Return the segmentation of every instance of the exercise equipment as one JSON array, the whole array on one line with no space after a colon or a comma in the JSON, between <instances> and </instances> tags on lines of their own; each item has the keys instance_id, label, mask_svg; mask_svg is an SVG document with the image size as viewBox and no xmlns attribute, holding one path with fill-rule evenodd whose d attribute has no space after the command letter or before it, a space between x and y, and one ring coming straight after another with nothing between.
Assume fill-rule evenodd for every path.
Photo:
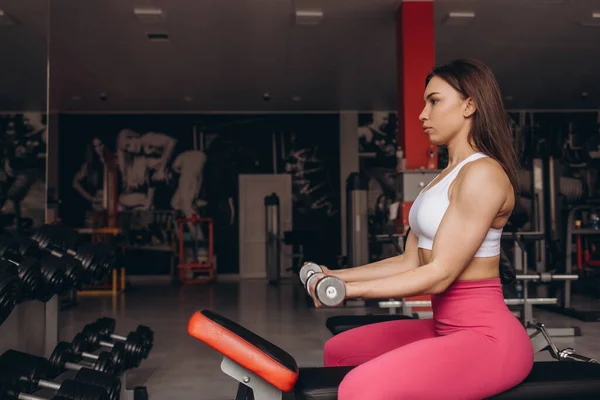
<instances>
[{"instance_id":1,"label":"exercise equipment","mask_svg":"<svg viewBox=\"0 0 600 400\"><path fill-rule=\"evenodd\" d=\"M30 384L38 389L50 389L56 391L56 395L51 398L53 400L59 399L76 400L109 400L108 394L101 388L92 384L84 383L69 379L64 381L60 384L53 382L42 380L34 381ZM45 400L43 398L29 394L28 391L16 388L7 384L0 383L0 399L37 400Z\"/></svg>"},{"instance_id":2,"label":"exercise equipment","mask_svg":"<svg viewBox=\"0 0 600 400\"><path fill-rule=\"evenodd\" d=\"M0 356L0 370L13 366L21 371L28 371L38 377L45 379L55 379L66 370L72 370L77 372L72 378L81 382L93 384L104 388L109 395L110 400L114 400L118 399L121 388L121 380L112 372L96 370L81 365L68 363L57 362L57 360L52 361L42 357L10 349ZM66 363L70 368L63 368Z\"/></svg>"},{"instance_id":3,"label":"exercise equipment","mask_svg":"<svg viewBox=\"0 0 600 400\"><path fill-rule=\"evenodd\" d=\"M91 326L101 330L100 333L103 341L111 340L123 342L127 342L131 340L129 336L132 332L129 333L127 337L115 333L116 323L115 319L106 317L104 317L96 320ZM141 344L143 352L143 358L147 358L153 346L154 332L148 327L140 324L133 333L136 333L142 339Z\"/></svg>"},{"instance_id":4,"label":"exercise equipment","mask_svg":"<svg viewBox=\"0 0 600 400\"><path fill-rule=\"evenodd\" d=\"M67 342L59 342L54 349L52 354L49 359L53 365L60 365L75 361L75 362L84 361L91 363L92 369L114 374L119 375L124 371L127 361L125 350L123 344L113 347L110 352L102 352L98 355L87 352L89 350L87 339L82 333L76 335L71 343Z\"/></svg>"},{"instance_id":5,"label":"exercise equipment","mask_svg":"<svg viewBox=\"0 0 600 400\"><path fill-rule=\"evenodd\" d=\"M20 284L18 278L11 269L11 264L0 263L0 325L4 322L12 312L20 299Z\"/></svg>"},{"instance_id":6,"label":"exercise equipment","mask_svg":"<svg viewBox=\"0 0 600 400\"><path fill-rule=\"evenodd\" d=\"M354 172L349 175L346 182L346 232L348 263L348 267L354 267L367 264L369 261L369 240L368 217L368 178L363 174Z\"/></svg>"},{"instance_id":7,"label":"exercise equipment","mask_svg":"<svg viewBox=\"0 0 600 400\"><path fill-rule=\"evenodd\" d=\"M113 268L116 261L113 249L109 245L100 243L89 243L79 246L76 251L71 248L71 243L76 242L77 232L69 228L57 225L43 225L30 237L37 242L40 249L48 251L54 256L72 261L77 260L81 267L85 272L85 282L89 284L96 284L102 282Z\"/></svg>"},{"instance_id":8,"label":"exercise equipment","mask_svg":"<svg viewBox=\"0 0 600 400\"><path fill-rule=\"evenodd\" d=\"M333 276L328 276L322 277L322 271L321 267L313 263L309 263L301 268L300 274L301 280L305 277L304 285L310 296L310 288L314 281L318 280L314 290L316 298L325 306L334 307L340 305L345 299L346 292L344 282L338 278Z\"/></svg>"},{"instance_id":9,"label":"exercise equipment","mask_svg":"<svg viewBox=\"0 0 600 400\"><path fill-rule=\"evenodd\" d=\"M279 206L279 198L275 192L270 195L265 197L264 202L265 207L266 241L266 268L268 281L273 284L279 282L281 270L281 242L280 238L281 234L281 228Z\"/></svg>"},{"instance_id":10,"label":"exercise equipment","mask_svg":"<svg viewBox=\"0 0 600 400\"><path fill-rule=\"evenodd\" d=\"M0 259L13 264L17 267L17 273L24 288L24 292L27 297L33 297L42 302L46 302L56 294L64 294L67 288L66 281L67 279L63 270L53 263L41 262L31 257L21 257L19 249L19 245L9 237L4 235L0 235ZM36 270L40 272L42 284L36 280Z\"/></svg>"},{"instance_id":11,"label":"exercise equipment","mask_svg":"<svg viewBox=\"0 0 600 400\"><path fill-rule=\"evenodd\" d=\"M56 390L57 394L69 399L110 400L106 389L96 385L82 382L72 379L67 379L60 383L49 381L38 375L40 373L35 369L19 368L13 365L2 365L0 371L0 383L3 387L3 395L10 398L10 392L17 393L33 393L37 390L42 389ZM15 398L20 399L26 399L28 397L20 394Z\"/></svg>"},{"instance_id":12,"label":"exercise equipment","mask_svg":"<svg viewBox=\"0 0 600 400\"><path fill-rule=\"evenodd\" d=\"M346 374L351 371L353 367L299 368L295 360L290 354L240 325L218 314L208 310L200 310L193 314L188 323L188 333L193 337L203 342L223 355L221 366L223 372L240 382L236 400L248 399L263 400L282 399L284 392L287 399L295 399L328 400L337 398L337 389ZM525 381L508 391L492 398L498 400L516 400L582 398L598 398L600 394L600 365L589 362L536 362L531 372Z\"/></svg>"},{"instance_id":13,"label":"exercise equipment","mask_svg":"<svg viewBox=\"0 0 600 400\"><path fill-rule=\"evenodd\" d=\"M578 215L586 213L591 214L595 209L600 208L600 204L586 204L574 207L569 211L567 220L566 231L566 252L565 269L567 273L571 273L576 272L581 273L583 272L573 268L572 256L574 239L580 241L585 237L591 237L600 238L600 229L595 229L591 223L586 226L577 226L576 221ZM583 321L600 321L600 309L590 310L581 310L573 306L572 299L572 287L571 282L566 282L562 293L561 293L563 300L559 307L554 307L553 310L571 317L577 318Z\"/></svg>"},{"instance_id":14,"label":"exercise equipment","mask_svg":"<svg viewBox=\"0 0 600 400\"><path fill-rule=\"evenodd\" d=\"M3 400L47 400L49 399L29 394L22 393L17 391L11 390L9 386L4 384L0 383L0 399ZM70 400L72 397L66 397L63 395L55 395L49 400Z\"/></svg>"},{"instance_id":15,"label":"exercise equipment","mask_svg":"<svg viewBox=\"0 0 600 400\"><path fill-rule=\"evenodd\" d=\"M66 280L65 284L71 288L81 289L83 283L88 283L82 266L80 262L71 256L58 257L41 249L36 241L30 238L23 236L13 236L12 240L14 243L14 250L18 252L21 257L26 258L30 258L39 260L41 264L46 265L51 268L59 268L64 271Z\"/></svg>"},{"instance_id":16,"label":"exercise equipment","mask_svg":"<svg viewBox=\"0 0 600 400\"><path fill-rule=\"evenodd\" d=\"M102 338L106 337L102 328L97 327L92 324L88 324L80 334L76 335L77 343L81 346L81 350L85 349L92 351L102 347L111 349L111 354L116 357L113 361L120 372L139 366L144 357L143 340L139 335L133 332L129 334L126 342L111 343L103 340ZM90 358L89 354L85 353L85 358Z\"/></svg>"}]
</instances>

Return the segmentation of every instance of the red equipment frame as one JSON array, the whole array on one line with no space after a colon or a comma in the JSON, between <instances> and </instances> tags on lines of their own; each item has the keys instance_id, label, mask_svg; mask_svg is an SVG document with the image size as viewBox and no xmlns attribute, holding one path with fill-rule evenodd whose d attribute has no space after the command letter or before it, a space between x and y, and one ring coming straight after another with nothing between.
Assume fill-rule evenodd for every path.
<instances>
[{"instance_id":1,"label":"red equipment frame","mask_svg":"<svg viewBox=\"0 0 600 400\"><path fill-rule=\"evenodd\" d=\"M179 262L177 267L178 269L180 282L185 283L205 283L213 281L215 278L214 261L214 248L213 225L213 218L203 218L194 214L191 218L177 218L179 238ZM184 224L191 223L195 225L203 222L208 224L208 259L204 262L200 262L197 260L193 260L190 262L186 262L184 252ZM200 272L207 273L206 277L191 279L185 279L185 274L186 270L190 270L193 272Z\"/></svg>"}]
</instances>

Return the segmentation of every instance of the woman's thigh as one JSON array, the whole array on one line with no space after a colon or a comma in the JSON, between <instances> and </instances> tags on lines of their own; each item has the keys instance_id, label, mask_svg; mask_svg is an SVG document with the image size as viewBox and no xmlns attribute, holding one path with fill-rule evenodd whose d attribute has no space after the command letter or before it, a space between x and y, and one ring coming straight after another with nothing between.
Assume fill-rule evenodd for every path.
<instances>
[{"instance_id":1,"label":"woman's thigh","mask_svg":"<svg viewBox=\"0 0 600 400\"><path fill-rule=\"evenodd\" d=\"M418 340L436 337L433 319L408 319L406 320L390 321L366 325L346 331L332 337L324 345L324 363L325 367L336 366L356 366L380 356L385 353Z\"/></svg>"},{"instance_id":2,"label":"woman's thigh","mask_svg":"<svg viewBox=\"0 0 600 400\"><path fill-rule=\"evenodd\" d=\"M525 350L512 353L509 346L476 332L465 330L454 334L417 341L386 353L353 369L343 380L338 391L338 400L365 399L375 400L392 399L409 399L413 400L426 399L462 400L483 399L505 391L521 383L528 375L533 364L533 353Z\"/></svg>"}]
</instances>

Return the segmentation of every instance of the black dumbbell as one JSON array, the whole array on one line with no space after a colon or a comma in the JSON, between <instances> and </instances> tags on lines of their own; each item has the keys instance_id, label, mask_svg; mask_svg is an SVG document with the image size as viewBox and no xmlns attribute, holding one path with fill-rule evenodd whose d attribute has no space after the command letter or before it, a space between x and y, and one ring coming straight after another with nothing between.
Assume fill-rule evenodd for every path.
<instances>
[{"instance_id":1,"label":"black dumbbell","mask_svg":"<svg viewBox=\"0 0 600 400\"><path fill-rule=\"evenodd\" d=\"M56 391L56 395L60 395L69 399L88 399L109 400L109 396L106 389L97 385L81 382L71 379L66 379L61 384L45 379L43 368L41 371L36 368L20 367L18 365L2 364L0 367L0 381L3 385L2 392L3 398L16 394L16 399L30 399L25 393L33 393L40 389L48 389Z\"/></svg>"},{"instance_id":2,"label":"black dumbbell","mask_svg":"<svg viewBox=\"0 0 600 400\"><path fill-rule=\"evenodd\" d=\"M128 338L121 335L115 334L116 322L113 318L104 317L96 320L94 325L102 330L103 339L107 341L111 339L115 341L127 342ZM139 325L134 332L142 337L143 345L144 358L147 358L153 346L153 342L154 332L148 327L143 325Z\"/></svg>"},{"instance_id":3,"label":"black dumbbell","mask_svg":"<svg viewBox=\"0 0 600 400\"><path fill-rule=\"evenodd\" d=\"M40 248L45 250L58 257L72 257L80 262L85 273L88 283L95 284L104 280L112 268L114 263L113 258L112 249L108 246L90 243L80 246L76 251L71 248L73 244L77 239L77 234L73 229L58 225L42 225L30 238L35 240Z\"/></svg>"},{"instance_id":4,"label":"black dumbbell","mask_svg":"<svg viewBox=\"0 0 600 400\"><path fill-rule=\"evenodd\" d=\"M78 371L85 368L115 376L115 369L109 354L100 353L98 360L91 364L84 365L75 363L80 360L77 356L68 351L65 351L57 346L54 350L50 358L46 359L42 357L32 355L14 350L7 350L0 358L0 370L7 365L18 364L21 360L26 359L31 360L35 357L38 375L40 372L43 365L45 373L44 378L55 378L67 370Z\"/></svg>"},{"instance_id":5,"label":"black dumbbell","mask_svg":"<svg viewBox=\"0 0 600 400\"><path fill-rule=\"evenodd\" d=\"M12 312L19 301L21 296L20 292L21 286L20 282L15 273L12 264L4 262L5 263L0 264L0 325L4 322Z\"/></svg>"},{"instance_id":6,"label":"black dumbbell","mask_svg":"<svg viewBox=\"0 0 600 400\"><path fill-rule=\"evenodd\" d=\"M308 263L302 267L299 274L301 281L304 279L303 283L308 293L310 288L315 280L318 280L314 290L316 298L325 306L334 307L340 305L344 300L346 295L345 284L341 279L333 276L329 276L321 277L322 271L321 267L313 263Z\"/></svg>"},{"instance_id":7,"label":"black dumbbell","mask_svg":"<svg viewBox=\"0 0 600 400\"><path fill-rule=\"evenodd\" d=\"M129 369L134 368L139 366L144 357L143 340L139 335L132 331L127 337L125 342L120 342L114 343L103 340L107 337L103 332L102 328L94 325L96 324L87 324L80 334L84 337L89 350L95 350L104 347L114 350L115 348L124 349L124 360L125 358L124 368Z\"/></svg>"},{"instance_id":8,"label":"black dumbbell","mask_svg":"<svg viewBox=\"0 0 600 400\"><path fill-rule=\"evenodd\" d=\"M113 347L110 352L102 352L98 355L89 353L90 348L85 337L81 334L77 334L71 343L65 342L59 342L53 351L52 355L49 358L52 364L58 365L59 363L84 361L90 363L90 368L96 370L113 374L118 375L122 374L127 365L127 356L123 345Z\"/></svg>"},{"instance_id":9,"label":"black dumbbell","mask_svg":"<svg viewBox=\"0 0 600 400\"><path fill-rule=\"evenodd\" d=\"M20 352L13 350L9 350L0 357L0 370L4 367L12 365L21 371L28 370L33 370L38 378L49 379L53 379L59 376L63 371L56 368L50 361L45 358L31 354ZM121 387L121 382L119 378L112 374L94 370L87 368L80 368L72 379L77 381L96 385L105 389L111 400L115 400L119 399Z\"/></svg>"},{"instance_id":10,"label":"black dumbbell","mask_svg":"<svg viewBox=\"0 0 600 400\"><path fill-rule=\"evenodd\" d=\"M31 257L21 257L19 250L19 245L11 238L5 235L0 235L0 259L14 264L17 268L17 272L26 293L30 293L29 297L35 297L38 301L46 302L56 294L65 294L67 289L66 282L66 277L63 269L59 268L55 265L39 261ZM41 277L41 283L35 279L38 270Z\"/></svg>"},{"instance_id":11,"label":"black dumbbell","mask_svg":"<svg viewBox=\"0 0 600 400\"><path fill-rule=\"evenodd\" d=\"M36 396L29 394L25 394L18 391L12 390L10 386L0 382L0 399L3 400L47 400L49 399ZM55 395L49 400L70 400L72 397L66 397L62 395Z\"/></svg>"},{"instance_id":12,"label":"black dumbbell","mask_svg":"<svg viewBox=\"0 0 600 400\"><path fill-rule=\"evenodd\" d=\"M14 236L13 240L18 249L19 253L22 257L29 257L40 260L41 263L53 266L55 268L61 268L65 273L67 285L77 289L81 289L83 283L89 283L86 279L86 274L80 261L71 256L67 255L59 256L51 252L41 249L36 241L30 238L23 236Z\"/></svg>"}]
</instances>

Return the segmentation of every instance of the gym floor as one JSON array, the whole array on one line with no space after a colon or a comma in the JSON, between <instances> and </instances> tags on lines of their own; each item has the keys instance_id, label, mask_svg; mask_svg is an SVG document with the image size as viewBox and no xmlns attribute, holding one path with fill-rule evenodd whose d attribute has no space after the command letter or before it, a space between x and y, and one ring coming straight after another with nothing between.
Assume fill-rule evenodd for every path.
<instances>
[{"instance_id":1,"label":"gym floor","mask_svg":"<svg viewBox=\"0 0 600 400\"><path fill-rule=\"evenodd\" d=\"M366 314L365 308L360 307L354 308L314 309L306 306L301 286L296 282L284 282L277 286L271 286L260 280L238 282L220 282L213 285L194 285L179 287L161 284L136 286L133 290L115 300L111 297L80 297L78 306L61 312L60 339L68 341L88 323L102 316L111 316L117 320L116 333L123 334L135 329L138 324L147 325L155 331L155 344L149 358L143 361L140 367L128 373L127 388L143 385L147 387L150 398L159 399L235 399L237 383L220 371L221 356L216 352L187 334L187 321L196 310L207 308L230 318L282 348L294 356L299 366L322 366L322 351L324 343L331 335L324 325L329 316L344 314ZM534 309L534 316L549 327L562 327L579 326L582 331L582 337L554 339L559 348L574 347L577 352L586 356L600 358L600 323L584 322L553 313ZM537 361L552 360L546 352L535 355ZM591 305L600 308L600 300ZM379 312L383 310L369 310L368 312Z\"/></svg>"}]
</instances>

